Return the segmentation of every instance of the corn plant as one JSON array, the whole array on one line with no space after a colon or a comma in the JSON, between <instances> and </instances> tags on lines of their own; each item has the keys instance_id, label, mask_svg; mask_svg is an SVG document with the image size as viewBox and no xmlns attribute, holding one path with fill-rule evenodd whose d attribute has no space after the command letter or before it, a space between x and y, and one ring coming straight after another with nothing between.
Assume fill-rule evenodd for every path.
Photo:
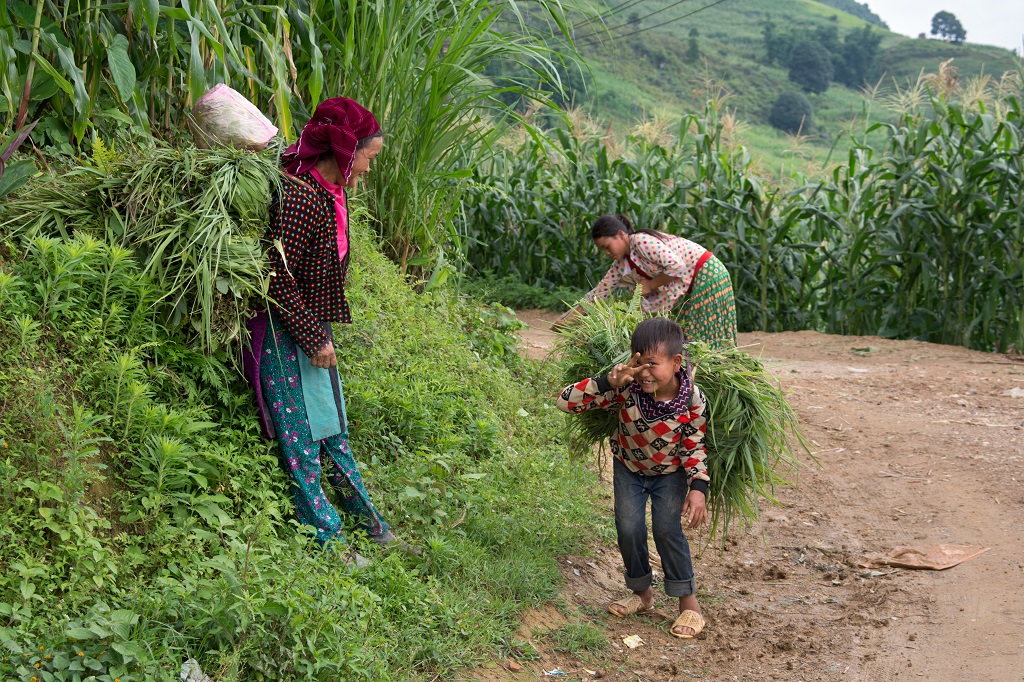
<instances>
[{"instance_id":1,"label":"corn plant","mask_svg":"<svg viewBox=\"0 0 1024 682\"><path fill-rule=\"evenodd\" d=\"M477 273L495 277L513 276L530 285L589 289L611 264L592 247L588 226L599 214L629 212L638 227L650 227L685 236L711 249L731 270L740 330L819 329L826 332L914 338L987 350L1024 349L1024 127L1020 90L1005 90L995 101L972 103L932 95L926 107L905 112L892 123L870 126L846 159L821 181L795 176L797 188L785 191L758 178L746 149L726 144L717 103L712 101L701 115L684 117L673 140L650 142L638 135L628 136L616 154L607 140L582 132L567 118L565 128L523 137L509 154L496 154L487 165L477 167L463 214L467 261ZM887 133L882 143L868 144L865 136L879 130Z\"/></svg>"},{"instance_id":2,"label":"corn plant","mask_svg":"<svg viewBox=\"0 0 1024 682\"><path fill-rule=\"evenodd\" d=\"M589 225L599 214L627 212L638 227L649 227L684 236L711 248L732 271L742 327L778 329L813 325L817 320L807 304L817 296L816 278L823 258L808 237L797 203L778 190L764 185L751 170L749 153L723 143L719 103L711 101L702 115L689 115L679 122L677 136L667 142L649 139L642 127L626 138L617 154L597 131L588 131L568 117L565 128L553 130L547 137L528 136L517 146L476 170L469 197L464 203L464 225L467 243L467 261L476 272L515 276L531 284L585 288L593 285L611 264L592 247Z\"/></svg>"}]
</instances>

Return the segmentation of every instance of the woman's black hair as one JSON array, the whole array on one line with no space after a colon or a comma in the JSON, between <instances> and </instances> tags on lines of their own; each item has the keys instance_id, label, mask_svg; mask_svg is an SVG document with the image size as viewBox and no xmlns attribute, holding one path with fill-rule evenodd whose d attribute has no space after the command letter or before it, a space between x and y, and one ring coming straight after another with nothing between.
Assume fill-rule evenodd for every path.
<instances>
[{"instance_id":1,"label":"woman's black hair","mask_svg":"<svg viewBox=\"0 0 1024 682\"><path fill-rule=\"evenodd\" d=\"M641 322L636 328L631 338L631 349L633 353L639 353L645 355L652 352L663 351L667 355L671 357L682 354L684 337L681 327L676 323L666 318L651 318Z\"/></svg>"},{"instance_id":2,"label":"woman's black hair","mask_svg":"<svg viewBox=\"0 0 1024 682\"><path fill-rule=\"evenodd\" d=\"M376 138L382 138L384 134L382 130L380 130L373 134L365 137L358 140L356 149L357 151L364 148L369 145L372 140Z\"/></svg>"},{"instance_id":3,"label":"woman's black hair","mask_svg":"<svg viewBox=\"0 0 1024 682\"><path fill-rule=\"evenodd\" d=\"M591 236L593 240L605 237L613 237L620 232L624 232L628 235L638 233L647 234L663 240L667 237L664 233L650 229L644 229L636 230L628 216L624 214L608 214L598 217L592 225Z\"/></svg>"}]
</instances>

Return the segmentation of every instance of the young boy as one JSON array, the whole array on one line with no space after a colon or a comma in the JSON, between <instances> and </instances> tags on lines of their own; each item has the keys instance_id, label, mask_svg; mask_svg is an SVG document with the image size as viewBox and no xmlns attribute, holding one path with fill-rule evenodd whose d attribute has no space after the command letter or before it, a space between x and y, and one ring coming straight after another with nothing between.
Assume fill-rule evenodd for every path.
<instances>
[{"instance_id":1,"label":"young boy","mask_svg":"<svg viewBox=\"0 0 1024 682\"><path fill-rule=\"evenodd\" d=\"M665 593L679 598L679 615L669 630L674 637L692 638L701 632L705 624L695 594L695 582L688 543L682 529L681 517L685 515L688 528L695 528L707 520L705 498L710 479L707 472L703 439L706 428L704 394L691 382L687 367L683 369L683 336L680 326L665 318L652 318L639 323L631 339L632 358L627 365L619 364L605 376L585 379L562 390L557 406L568 413L580 413L596 407L618 412L618 433L610 442L615 459L613 464L614 510L619 549L625 566L625 583L633 595L610 603L607 610L620 617L653 609L652 569L649 562L645 516L647 501L650 497L653 535L665 575Z\"/></svg>"}]
</instances>

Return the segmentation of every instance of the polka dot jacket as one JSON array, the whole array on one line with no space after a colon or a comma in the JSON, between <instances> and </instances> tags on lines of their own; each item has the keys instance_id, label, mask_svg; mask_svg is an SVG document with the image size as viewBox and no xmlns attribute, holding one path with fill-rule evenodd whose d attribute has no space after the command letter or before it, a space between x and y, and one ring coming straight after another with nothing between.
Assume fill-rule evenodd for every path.
<instances>
[{"instance_id":1,"label":"polka dot jacket","mask_svg":"<svg viewBox=\"0 0 1024 682\"><path fill-rule=\"evenodd\" d=\"M295 178L284 179L281 193L271 205L267 255L270 268L269 296L274 303L273 310L280 318L291 337L310 358L330 341L321 321L352 322L344 288L350 257L339 259L335 197L317 182L309 172Z\"/></svg>"}]
</instances>

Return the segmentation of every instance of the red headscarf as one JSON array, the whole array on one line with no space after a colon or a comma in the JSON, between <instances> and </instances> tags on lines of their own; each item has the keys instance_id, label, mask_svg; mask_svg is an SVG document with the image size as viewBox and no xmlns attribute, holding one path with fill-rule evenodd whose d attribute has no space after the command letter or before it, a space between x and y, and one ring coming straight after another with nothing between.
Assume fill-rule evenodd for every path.
<instances>
[{"instance_id":1,"label":"red headscarf","mask_svg":"<svg viewBox=\"0 0 1024 682\"><path fill-rule=\"evenodd\" d=\"M341 97L327 99L318 105L312 117L303 128L298 141L287 149L282 157L285 170L294 176L305 173L315 166L321 155L332 151L346 182L349 178L357 146L359 140L376 134L382 129L372 113L352 99Z\"/></svg>"}]
</instances>

